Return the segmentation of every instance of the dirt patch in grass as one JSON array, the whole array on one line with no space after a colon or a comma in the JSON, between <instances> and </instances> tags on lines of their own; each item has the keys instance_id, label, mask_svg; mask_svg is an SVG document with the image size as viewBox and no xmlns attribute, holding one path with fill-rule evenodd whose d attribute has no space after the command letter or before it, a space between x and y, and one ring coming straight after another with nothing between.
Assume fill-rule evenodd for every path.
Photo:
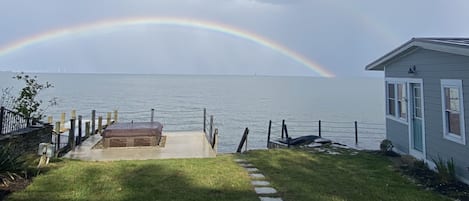
<instances>
[{"instance_id":1,"label":"dirt patch in grass","mask_svg":"<svg viewBox=\"0 0 469 201\"><path fill-rule=\"evenodd\" d=\"M31 181L32 180L17 176L13 176L9 178L4 178L0 179L3 181L0 184L0 201L5 199L10 193L20 191L26 188L31 182Z\"/></svg>"}]
</instances>

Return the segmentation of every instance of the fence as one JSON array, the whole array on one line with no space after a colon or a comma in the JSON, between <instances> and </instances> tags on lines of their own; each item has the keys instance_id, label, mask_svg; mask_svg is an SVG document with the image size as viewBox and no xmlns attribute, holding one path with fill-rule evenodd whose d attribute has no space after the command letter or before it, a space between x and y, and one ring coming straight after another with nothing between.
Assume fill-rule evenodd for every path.
<instances>
[{"instance_id":1,"label":"fence","mask_svg":"<svg viewBox=\"0 0 469 201\"><path fill-rule=\"evenodd\" d=\"M275 122L269 121L269 125L267 141L269 144L271 135L276 133L280 134L280 138L293 137L308 135L315 135L333 140L334 141L350 145L354 143L356 146L361 141L378 141L384 139L385 133L385 125L380 123L376 123L352 121L348 122L344 121L341 122L337 121L325 121L321 120L315 121L309 121L289 120L288 122L282 119L282 122Z\"/></svg>"},{"instance_id":2,"label":"fence","mask_svg":"<svg viewBox=\"0 0 469 201\"><path fill-rule=\"evenodd\" d=\"M0 107L0 135L3 134L8 134L15 131L29 127L31 122L29 118L24 117L23 115L5 108L4 106Z\"/></svg>"}]
</instances>

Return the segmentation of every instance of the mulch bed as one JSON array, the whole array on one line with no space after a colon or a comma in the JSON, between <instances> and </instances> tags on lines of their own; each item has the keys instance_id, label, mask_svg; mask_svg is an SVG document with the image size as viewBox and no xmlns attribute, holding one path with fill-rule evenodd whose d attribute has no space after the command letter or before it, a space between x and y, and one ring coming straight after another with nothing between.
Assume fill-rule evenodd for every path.
<instances>
[{"instance_id":1,"label":"mulch bed","mask_svg":"<svg viewBox=\"0 0 469 201\"><path fill-rule=\"evenodd\" d=\"M0 184L0 201L5 199L10 193L23 190L24 189L31 183L31 180L20 177L15 177L14 180L12 180L8 179L5 183L7 184L1 183Z\"/></svg>"},{"instance_id":2,"label":"mulch bed","mask_svg":"<svg viewBox=\"0 0 469 201\"><path fill-rule=\"evenodd\" d=\"M456 180L448 181L442 181L438 173L429 169L425 163L408 156L394 156L389 158L393 163L395 168L405 176L418 185L428 190L431 190L455 199L462 201L469 201L469 185Z\"/></svg>"}]
</instances>

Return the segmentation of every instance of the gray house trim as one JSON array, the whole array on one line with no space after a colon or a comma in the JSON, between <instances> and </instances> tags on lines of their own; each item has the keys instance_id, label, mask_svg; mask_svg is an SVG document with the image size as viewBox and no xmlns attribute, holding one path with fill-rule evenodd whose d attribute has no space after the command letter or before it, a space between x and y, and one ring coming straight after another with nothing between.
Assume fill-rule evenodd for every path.
<instances>
[{"instance_id":1,"label":"gray house trim","mask_svg":"<svg viewBox=\"0 0 469 201\"><path fill-rule=\"evenodd\" d=\"M412 38L411 40L402 45L376 60L366 66L366 70L378 70L382 71L385 67L388 62L392 60L410 53L415 49L420 48L437 51L450 53L460 55L469 56L469 47L468 49L469 44L465 43L458 42L454 42L451 40L458 40L453 38Z\"/></svg>"}]
</instances>

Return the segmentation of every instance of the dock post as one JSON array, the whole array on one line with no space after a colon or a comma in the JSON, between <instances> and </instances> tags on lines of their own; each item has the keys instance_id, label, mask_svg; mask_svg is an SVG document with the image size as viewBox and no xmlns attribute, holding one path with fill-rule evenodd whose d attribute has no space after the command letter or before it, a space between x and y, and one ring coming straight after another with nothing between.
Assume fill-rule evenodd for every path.
<instances>
[{"instance_id":1,"label":"dock post","mask_svg":"<svg viewBox=\"0 0 469 201\"><path fill-rule=\"evenodd\" d=\"M90 123L91 122L87 121L85 123L85 136L87 139L90 135Z\"/></svg>"},{"instance_id":2,"label":"dock post","mask_svg":"<svg viewBox=\"0 0 469 201\"><path fill-rule=\"evenodd\" d=\"M76 110L72 110L71 113L71 119L77 119L76 116Z\"/></svg>"},{"instance_id":3,"label":"dock post","mask_svg":"<svg viewBox=\"0 0 469 201\"><path fill-rule=\"evenodd\" d=\"M210 115L210 126L209 130L210 134L209 132L210 140L212 140L213 134L213 115Z\"/></svg>"},{"instance_id":4,"label":"dock post","mask_svg":"<svg viewBox=\"0 0 469 201\"><path fill-rule=\"evenodd\" d=\"M154 120L154 114L155 110L153 107L151 110L151 121L153 124Z\"/></svg>"},{"instance_id":5,"label":"dock post","mask_svg":"<svg viewBox=\"0 0 469 201\"><path fill-rule=\"evenodd\" d=\"M247 139L247 138L249 131L248 127L246 127L246 128L243 135L241 140L239 144L236 152L239 153L241 152L242 148L245 143L245 142Z\"/></svg>"},{"instance_id":6,"label":"dock post","mask_svg":"<svg viewBox=\"0 0 469 201\"><path fill-rule=\"evenodd\" d=\"M355 144L358 144L358 130L357 121L354 122L355 130Z\"/></svg>"},{"instance_id":7,"label":"dock post","mask_svg":"<svg viewBox=\"0 0 469 201\"><path fill-rule=\"evenodd\" d=\"M203 130L205 134L206 132L206 108L204 108L203 111Z\"/></svg>"},{"instance_id":8,"label":"dock post","mask_svg":"<svg viewBox=\"0 0 469 201\"><path fill-rule=\"evenodd\" d=\"M77 144L81 144L82 140L82 116L80 115L78 115L78 135Z\"/></svg>"},{"instance_id":9,"label":"dock post","mask_svg":"<svg viewBox=\"0 0 469 201\"><path fill-rule=\"evenodd\" d=\"M114 110L114 122L116 123L118 120L118 111L116 110Z\"/></svg>"},{"instance_id":10,"label":"dock post","mask_svg":"<svg viewBox=\"0 0 469 201\"><path fill-rule=\"evenodd\" d=\"M212 148L214 149L215 153L216 154L217 154L218 146L218 128L215 128L215 132Z\"/></svg>"},{"instance_id":11,"label":"dock post","mask_svg":"<svg viewBox=\"0 0 469 201\"><path fill-rule=\"evenodd\" d=\"M318 123L318 129L319 137L322 137L321 128L321 120L319 120Z\"/></svg>"},{"instance_id":12,"label":"dock post","mask_svg":"<svg viewBox=\"0 0 469 201\"><path fill-rule=\"evenodd\" d=\"M272 121L270 119L269 121L268 133L267 140L267 148L271 148L269 146L270 142L271 130Z\"/></svg>"},{"instance_id":13,"label":"dock post","mask_svg":"<svg viewBox=\"0 0 469 201\"><path fill-rule=\"evenodd\" d=\"M213 139L211 142L212 149L213 147L214 149L215 144L217 139L216 140L218 133L218 128L215 128L214 132Z\"/></svg>"},{"instance_id":14,"label":"dock post","mask_svg":"<svg viewBox=\"0 0 469 201\"><path fill-rule=\"evenodd\" d=\"M75 119L70 119L70 128L69 132L68 143L70 147L71 150L75 150L75 145L76 147L75 140Z\"/></svg>"},{"instance_id":15,"label":"dock post","mask_svg":"<svg viewBox=\"0 0 469 201\"><path fill-rule=\"evenodd\" d=\"M109 126L111 123L111 112L107 112L106 125L107 126Z\"/></svg>"},{"instance_id":16,"label":"dock post","mask_svg":"<svg viewBox=\"0 0 469 201\"><path fill-rule=\"evenodd\" d=\"M285 132L285 136L287 140L287 146L289 149L290 145L290 139L288 135L287 125L285 123L284 128Z\"/></svg>"},{"instance_id":17,"label":"dock post","mask_svg":"<svg viewBox=\"0 0 469 201\"><path fill-rule=\"evenodd\" d=\"M96 127L95 128L96 121L96 110L92 110L91 117L91 133L94 134L95 134L96 130L95 131Z\"/></svg>"},{"instance_id":18,"label":"dock post","mask_svg":"<svg viewBox=\"0 0 469 201\"><path fill-rule=\"evenodd\" d=\"M54 117L50 116L48 118L48 123L51 124L53 123L53 118Z\"/></svg>"},{"instance_id":19,"label":"dock post","mask_svg":"<svg viewBox=\"0 0 469 201\"><path fill-rule=\"evenodd\" d=\"M282 120L282 124L281 133L281 137L283 140L284 136L284 130L285 120Z\"/></svg>"},{"instance_id":20,"label":"dock post","mask_svg":"<svg viewBox=\"0 0 469 201\"><path fill-rule=\"evenodd\" d=\"M98 129L97 133L101 134L102 132L102 116L99 116L98 119Z\"/></svg>"},{"instance_id":21,"label":"dock post","mask_svg":"<svg viewBox=\"0 0 469 201\"><path fill-rule=\"evenodd\" d=\"M54 127L56 134L56 143L55 141L56 145L55 143L56 151L56 157L59 155L57 155L59 148L60 150L60 125L61 125L60 121L57 121L55 124L55 129Z\"/></svg>"},{"instance_id":22,"label":"dock post","mask_svg":"<svg viewBox=\"0 0 469 201\"><path fill-rule=\"evenodd\" d=\"M65 121L66 113L63 112L61 115L61 119L60 123L61 121L61 126L59 127L64 128L65 128Z\"/></svg>"}]
</instances>

